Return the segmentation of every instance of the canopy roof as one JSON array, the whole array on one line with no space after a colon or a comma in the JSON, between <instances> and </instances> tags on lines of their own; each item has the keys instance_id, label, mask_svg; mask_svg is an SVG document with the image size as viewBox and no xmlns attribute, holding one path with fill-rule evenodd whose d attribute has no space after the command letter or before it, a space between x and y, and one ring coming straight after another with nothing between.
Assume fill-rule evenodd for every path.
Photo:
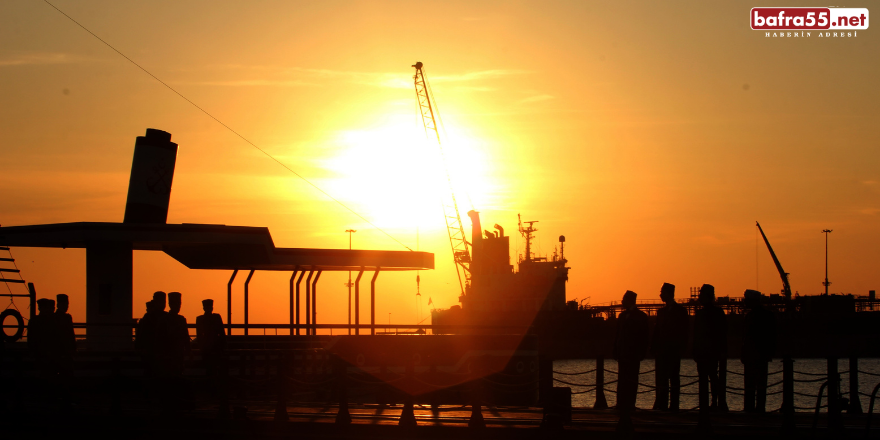
<instances>
[{"instance_id":1,"label":"canopy roof","mask_svg":"<svg viewBox=\"0 0 880 440\"><path fill-rule=\"evenodd\" d=\"M279 248L275 246L268 228L206 224L144 224L93 222L70 223L0 227L0 245L7 246L67 248L87 248L92 244L111 242L131 243L133 250L161 250L191 269L241 269L291 271L295 270L354 271L364 268L380 268L384 271L434 269L433 253L406 251L289 248Z\"/></svg>"}]
</instances>

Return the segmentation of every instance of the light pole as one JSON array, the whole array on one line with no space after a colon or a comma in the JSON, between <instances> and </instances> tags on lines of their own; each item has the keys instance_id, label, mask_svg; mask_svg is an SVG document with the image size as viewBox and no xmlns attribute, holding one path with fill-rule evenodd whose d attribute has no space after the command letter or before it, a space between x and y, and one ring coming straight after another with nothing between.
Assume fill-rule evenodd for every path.
<instances>
[{"instance_id":1,"label":"light pole","mask_svg":"<svg viewBox=\"0 0 880 440\"><path fill-rule=\"evenodd\" d=\"M828 234L833 231L829 229L825 229L822 231L826 236L825 263L825 279L823 283L825 287L825 295L829 295L829 285L831 284L828 280Z\"/></svg>"},{"instance_id":2,"label":"light pole","mask_svg":"<svg viewBox=\"0 0 880 440\"><path fill-rule=\"evenodd\" d=\"M352 286L351 277L351 272L349 269L348 274L348 282L345 284L348 288L348 334L351 335L351 325L352 299L351 290ZM349 234L349 250L353 249L352 248L352 234L358 231L351 229L347 229L345 232Z\"/></svg>"}]
</instances>

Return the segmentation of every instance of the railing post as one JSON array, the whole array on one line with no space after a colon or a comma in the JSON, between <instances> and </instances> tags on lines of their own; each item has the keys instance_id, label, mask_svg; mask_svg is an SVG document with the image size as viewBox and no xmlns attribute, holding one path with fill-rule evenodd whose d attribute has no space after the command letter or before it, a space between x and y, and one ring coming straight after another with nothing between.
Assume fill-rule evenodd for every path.
<instances>
[{"instance_id":1,"label":"railing post","mask_svg":"<svg viewBox=\"0 0 880 440\"><path fill-rule=\"evenodd\" d=\"M718 398L717 407L719 411L728 413L729 409L726 398L727 394L727 367L728 361L726 357L719 361L719 366L718 379L720 383L720 389L718 393Z\"/></svg>"},{"instance_id":2,"label":"railing post","mask_svg":"<svg viewBox=\"0 0 880 440\"><path fill-rule=\"evenodd\" d=\"M781 410L783 418L783 430L789 431L795 429L794 418L794 372L793 368L794 360L789 356L785 356L782 361L783 365L782 403Z\"/></svg>"},{"instance_id":3,"label":"railing post","mask_svg":"<svg viewBox=\"0 0 880 440\"><path fill-rule=\"evenodd\" d=\"M295 302L294 281L297 274L299 268L296 267L291 276L289 282L289 312L290 334L292 337L295 333L295 320L296 306Z\"/></svg>"},{"instance_id":4,"label":"railing post","mask_svg":"<svg viewBox=\"0 0 880 440\"><path fill-rule=\"evenodd\" d=\"M359 335L360 327L359 311L360 309L360 293L359 284L364 272L364 268L361 268L356 279L355 284L355 313L355 335Z\"/></svg>"},{"instance_id":5,"label":"railing post","mask_svg":"<svg viewBox=\"0 0 880 440\"><path fill-rule=\"evenodd\" d=\"M370 299L371 303L370 310L371 320L370 318L371 328L371 335L375 335L376 328L375 327L375 283L381 269L377 267L371 281L371 286Z\"/></svg>"},{"instance_id":6,"label":"railing post","mask_svg":"<svg viewBox=\"0 0 880 440\"><path fill-rule=\"evenodd\" d=\"M255 270L251 269L246 280L244 284L244 335L247 336L248 334L249 318L249 284L254 274Z\"/></svg>"},{"instance_id":7,"label":"railing post","mask_svg":"<svg viewBox=\"0 0 880 440\"><path fill-rule=\"evenodd\" d=\"M228 282L227 287L227 324L229 325L227 333L228 335L232 335L232 326L231 328L232 320L232 285L235 278L237 274L238 270L236 268L233 272Z\"/></svg>"},{"instance_id":8,"label":"railing post","mask_svg":"<svg viewBox=\"0 0 880 440\"><path fill-rule=\"evenodd\" d=\"M596 360L596 398L593 409L607 409L608 405L606 399L604 386L605 382L604 377L604 358L598 357Z\"/></svg>"},{"instance_id":9,"label":"railing post","mask_svg":"<svg viewBox=\"0 0 880 440\"><path fill-rule=\"evenodd\" d=\"M468 427L473 428L485 428L485 421L482 412L483 388L482 365L481 360L475 359L472 364L472 373L475 377L471 385L471 396L472 412L468 423Z\"/></svg>"},{"instance_id":10,"label":"railing post","mask_svg":"<svg viewBox=\"0 0 880 440\"><path fill-rule=\"evenodd\" d=\"M337 391L339 402L339 409L335 421L336 424L343 425L350 425L352 421L348 405L348 395L347 372L348 368L345 362L334 355L334 370L336 374Z\"/></svg>"},{"instance_id":11,"label":"railing post","mask_svg":"<svg viewBox=\"0 0 880 440\"><path fill-rule=\"evenodd\" d=\"M313 335L317 335L317 284L322 272L321 270L318 270L312 283L311 291L312 299L311 310L312 316L311 323L313 327L311 334Z\"/></svg>"},{"instance_id":12,"label":"railing post","mask_svg":"<svg viewBox=\"0 0 880 440\"><path fill-rule=\"evenodd\" d=\"M289 421L289 416L287 410L287 389L286 366L284 355L284 351L279 351L276 364L277 394L277 403L274 417L274 421L280 423L284 423Z\"/></svg>"},{"instance_id":13,"label":"railing post","mask_svg":"<svg viewBox=\"0 0 880 440\"><path fill-rule=\"evenodd\" d=\"M837 429L842 427L842 421L839 395L840 383L840 377L838 369L838 359L830 356L827 360L828 390L828 429Z\"/></svg>"},{"instance_id":14,"label":"railing post","mask_svg":"<svg viewBox=\"0 0 880 440\"><path fill-rule=\"evenodd\" d=\"M306 321L305 319L306 331L306 335L311 335L311 281L314 274L314 270L311 270L306 280L306 291L305 295L306 299L305 309Z\"/></svg>"},{"instance_id":15,"label":"railing post","mask_svg":"<svg viewBox=\"0 0 880 440\"><path fill-rule=\"evenodd\" d=\"M847 410L847 414L862 414L863 412L860 401L859 392L859 375L858 358L855 356L850 356L849 361L849 404Z\"/></svg>"},{"instance_id":16,"label":"railing post","mask_svg":"<svg viewBox=\"0 0 880 440\"><path fill-rule=\"evenodd\" d=\"M295 286L295 317L296 331L296 335L301 335L300 325L301 321L300 314L301 316L300 307L300 284L307 271L303 270L297 279Z\"/></svg>"}]
</instances>

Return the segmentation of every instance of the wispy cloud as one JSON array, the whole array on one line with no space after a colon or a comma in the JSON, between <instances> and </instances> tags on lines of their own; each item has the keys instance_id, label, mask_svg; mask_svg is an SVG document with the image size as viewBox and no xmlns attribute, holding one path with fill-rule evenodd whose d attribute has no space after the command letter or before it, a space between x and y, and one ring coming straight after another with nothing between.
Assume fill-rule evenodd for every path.
<instances>
[{"instance_id":1,"label":"wispy cloud","mask_svg":"<svg viewBox=\"0 0 880 440\"><path fill-rule=\"evenodd\" d=\"M289 87L308 86L312 86L317 84L296 80L279 80L257 79L251 80L241 80L219 81L204 81L190 82L190 84L213 86L236 87L261 86Z\"/></svg>"},{"instance_id":2,"label":"wispy cloud","mask_svg":"<svg viewBox=\"0 0 880 440\"><path fill-rule=\"evenodd\" d=\"M30 53L28 54L23 54L9 55L4 57L0 57L0 67L11 66L38 65L63 64L77 62L80 58L68 54L60 53Z\"/></svg>"},{"instance_id":3,"label":"wispy cloud","mask_svg":"<svg viewBox=\"0 0 880 440\"><path fill-rule=\"evenodd\" d=\"M224 81L200 81L199 84L225 86L314 86L330 80L378 87L393 88L409 88L413 87L412 75L408 72L362 72L356 71L256 65L250 66L229 64L218 66L211 66L212 69L243 70L260 73L252 76L263 77L258 79ZM473 83L505 76L520 75L530 73L528 71L508 69L493 69L446 75L430 76L429 80L432 84L441 83ZM478 91L490 91L494 88L482 86L466 86Z\"/></svg>"},{"instance_id":4,"label":"wispy cloud","mask_svg":"<svg viewBox=\"0 0 880 440\"><path fill-rule=\"evenodd\" d=\"M531 103L549 100L555 98L554 96L546 94L540 94L525 98L519 101L519 104Z\"/></svg>"}]
</instances>

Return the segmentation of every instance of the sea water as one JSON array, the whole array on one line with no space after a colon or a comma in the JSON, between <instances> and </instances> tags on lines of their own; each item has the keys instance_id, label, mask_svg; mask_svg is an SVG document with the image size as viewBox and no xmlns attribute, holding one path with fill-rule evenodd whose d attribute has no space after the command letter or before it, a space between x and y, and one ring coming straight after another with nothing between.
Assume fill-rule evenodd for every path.
<instances>
[{"instance_id":1,"label":"sea water","mask_svg":"<svg viewBox=\"0 0 880 440\"><path fill-rule=\"evenodd\" d=\"M580 373L595 369L597 362L593 359L586 360L554 360L554 387L572 387L572 406L591 408L595 402L596 394L594 390L595 371L587 374L569 375L558 373ZM826 380L827 364L826 359L796 359L794 363L795 392L794 403L798 411L814 411L820 386ZM727 403L730 410L742 410L743 365L739 359L730 359L727 363ZM780 408L782 400L782 363L781 359L775 359L769 363L768 393L766 407L767 411L773 411ZM877 375L859 374L859 392L869 395L880 381L880 359L859 359L859 370ZM646 374L640 374L637 408L652 409L655 398L655 394L652 388L655 384L655 374L651 372ZM680 409L695 408L698 404L696 377L681 377L682 393L680 400ZM616 395L617 383L607 384L617 379L617 375L607 371L617 371L617 361L606 359L604 363L606 371L605 376L606 400L610 408L616 404ZM839 359L838 366L841 380L840 389L843 397L849 398L849 359ZM696 363L691 359L683 359L681 363L681 376L697 376ZM641 362L640 371L644 373L654 369L654 359L648 359ZM863 395L859 397L863 410L867 410L870 397ZM827 390L823 394L822 405L827 404ZM800 380L815 380L812 382L797 382Z\"/></svg>"}]
</instances>

